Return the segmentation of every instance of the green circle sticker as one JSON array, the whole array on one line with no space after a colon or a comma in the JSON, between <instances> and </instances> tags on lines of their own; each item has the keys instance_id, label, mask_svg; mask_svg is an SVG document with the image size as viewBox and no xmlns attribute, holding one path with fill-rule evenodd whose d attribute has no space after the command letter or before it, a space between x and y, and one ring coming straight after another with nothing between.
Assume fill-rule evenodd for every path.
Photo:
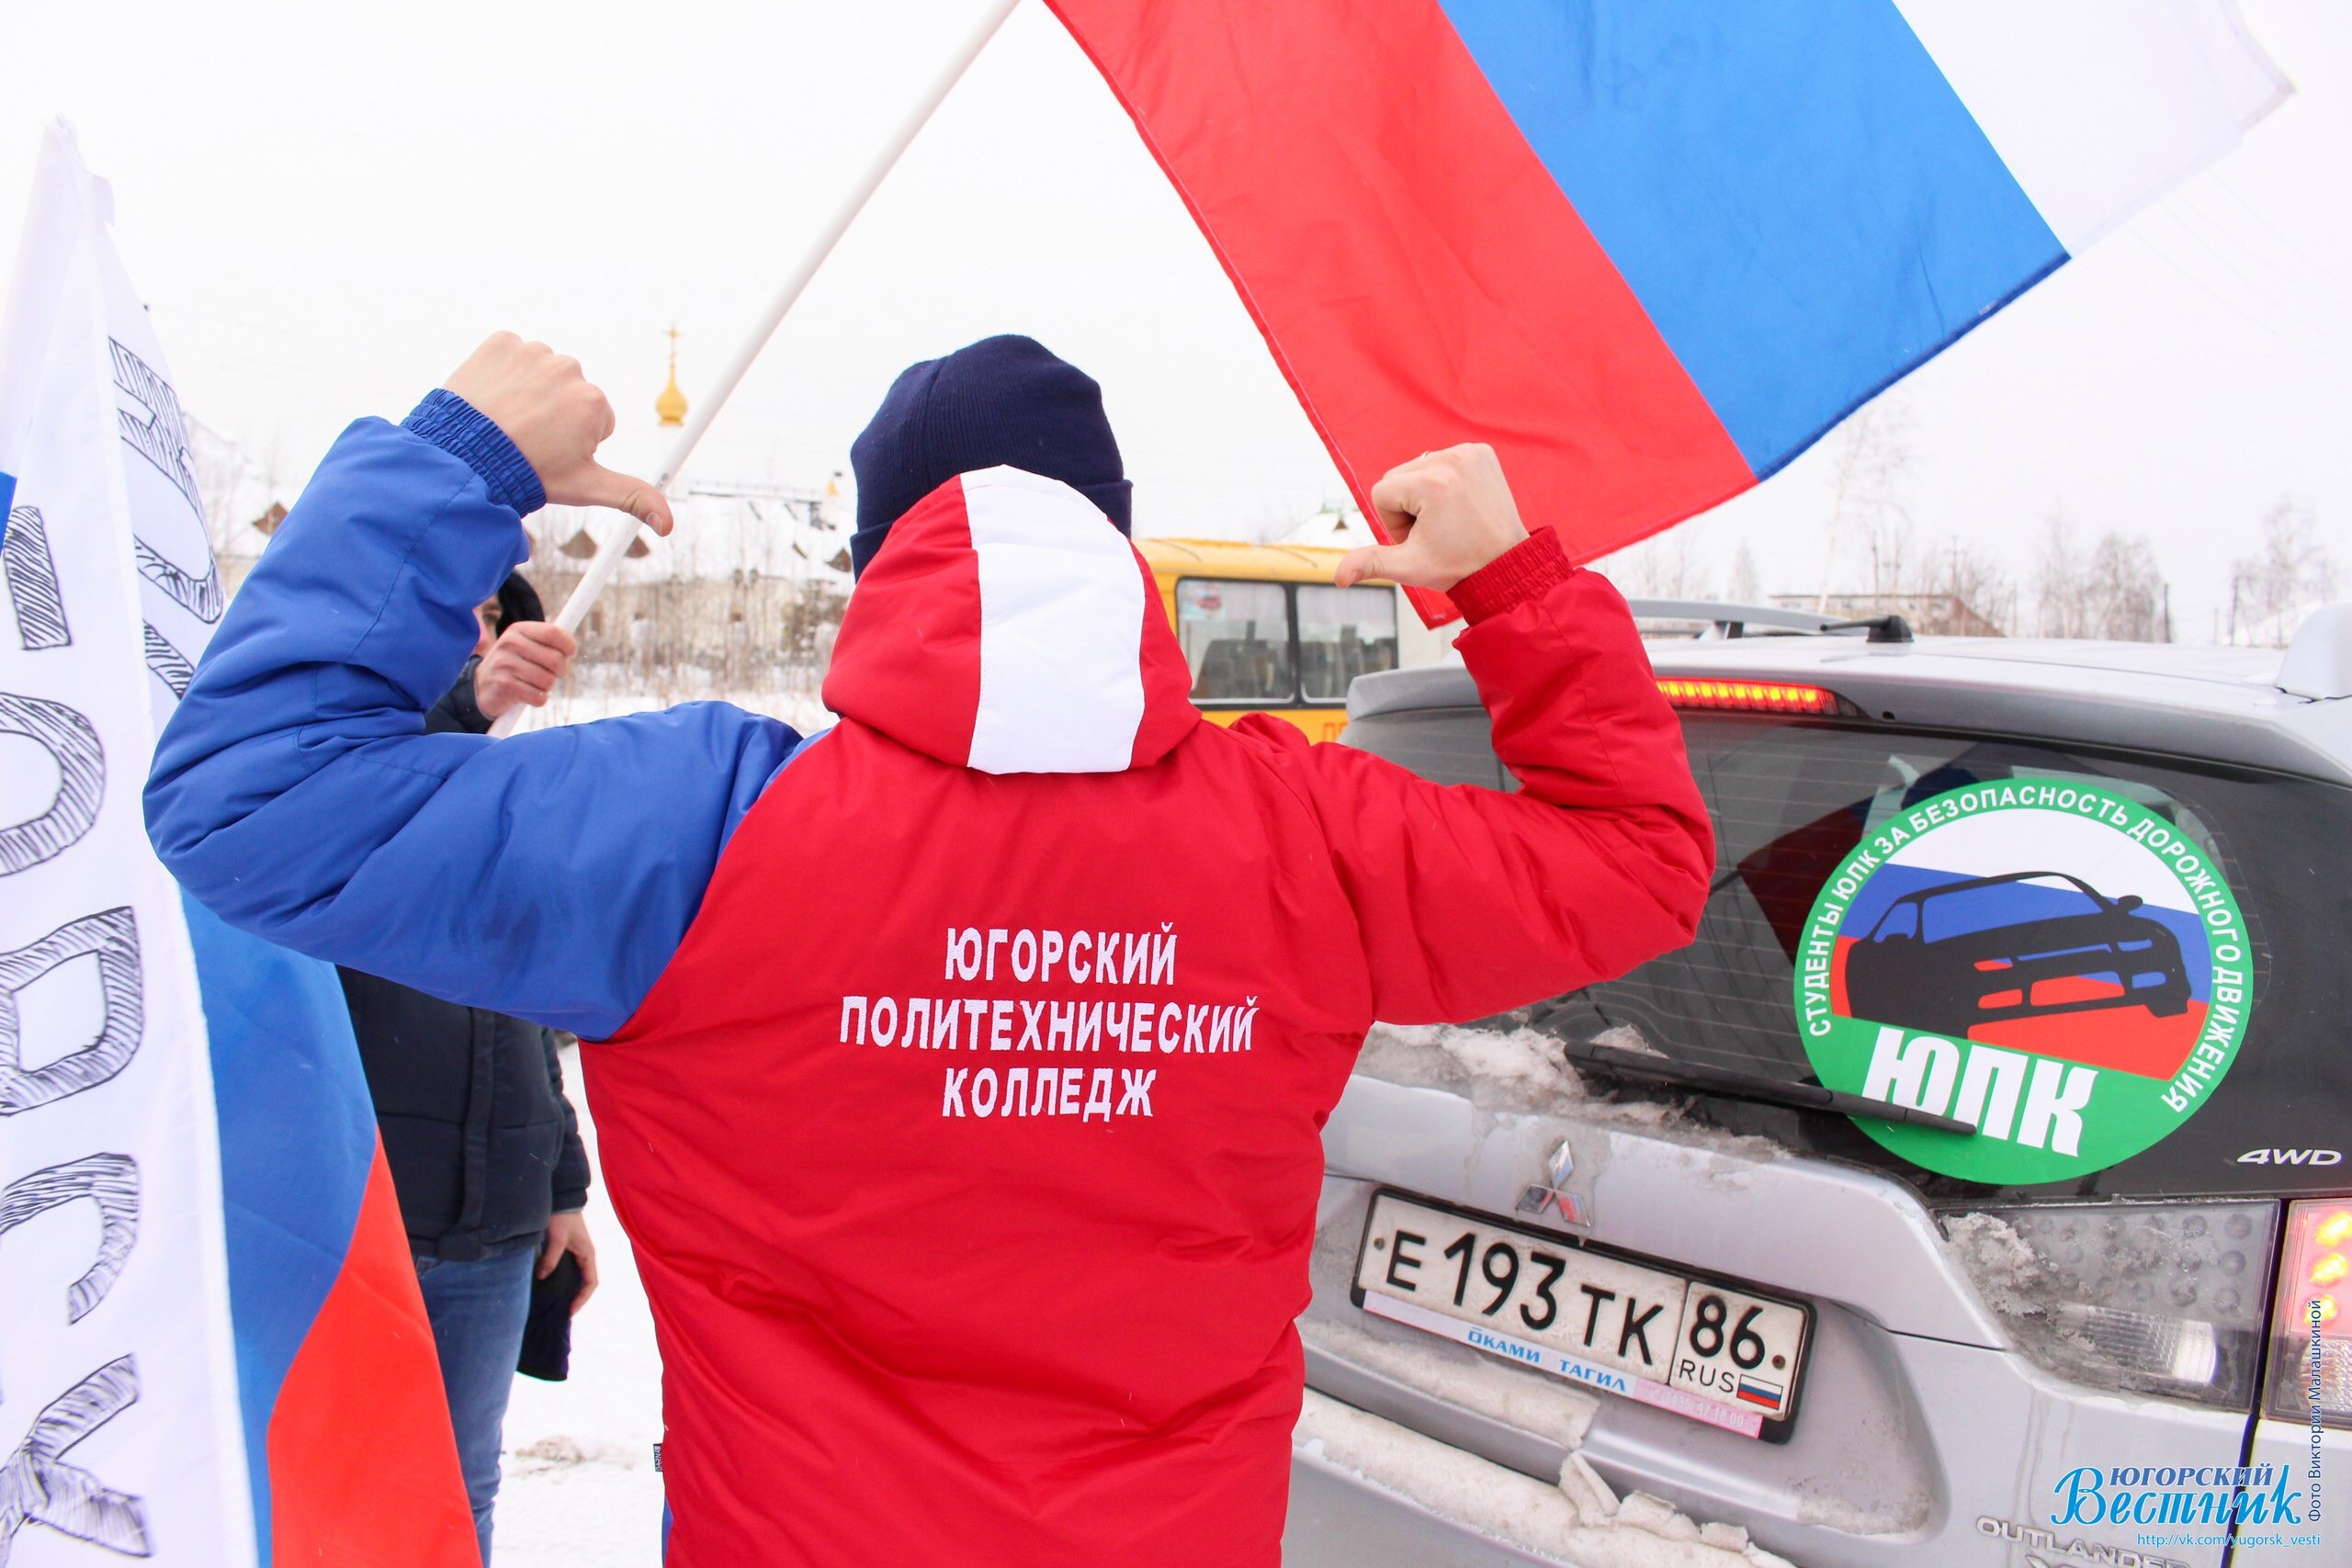
<instances>
[{"instance_id":1,"label":"green circle sticker","mask_svg":"<svg viewBox=\"0 0 2352 1568\"><path fill-rule=\"evenodd\" d=\"M2069 781L2015 779L1973 784L1924 800L1871 829L1825 884L1810 912L1796 958L1792 995L1804 1047L1824 1087L1960 1119L1977 1128L1973 1136L1862 1118L1856 1124L1889 1150L1928 1170L1992 1184L2024 1185L2064 1179L2113 1166L2163 1140L2199 1108L2227 1073L2242 1040L2248 1001L2249 945L2237 901L2205 851L2154 810L2112 791Z\"/></svg>"}]
</instances>

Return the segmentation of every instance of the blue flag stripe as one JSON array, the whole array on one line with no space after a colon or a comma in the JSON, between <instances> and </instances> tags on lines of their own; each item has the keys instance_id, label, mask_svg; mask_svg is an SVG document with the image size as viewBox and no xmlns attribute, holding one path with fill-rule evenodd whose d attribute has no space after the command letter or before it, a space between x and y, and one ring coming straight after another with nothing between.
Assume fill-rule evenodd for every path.
<instances>
[{"instance_id":1,"label":"blue flag stripe","mask_svg":"<svg viewBox=\"0 0 2352 1568\"><path fill-rule=\"evenodd\" d=\"M218 1119L230 1296L258 1551L265 1568L270 1561L270 1495L266 1438L280 1387L345 1263L374 1156L377 1127L341 986L332 966L288 952L227 926L191 898L183 897L209 1041Z\"/></svg>"},{"instance_id":2,"label":"blue flag stripe","mask_svg":"<svg viewBox=\"0 0 2352 1568\"><path fill-rule=\"evenodd\" d=\"M1950 343L2067 258L2064 248L1891 0L1850 0L1804 7L1684 0L1443 0L1444 9L1516 124L1622 274L1759 479L1777 469L1865 399Z\"/></svg>"}]
</instances>

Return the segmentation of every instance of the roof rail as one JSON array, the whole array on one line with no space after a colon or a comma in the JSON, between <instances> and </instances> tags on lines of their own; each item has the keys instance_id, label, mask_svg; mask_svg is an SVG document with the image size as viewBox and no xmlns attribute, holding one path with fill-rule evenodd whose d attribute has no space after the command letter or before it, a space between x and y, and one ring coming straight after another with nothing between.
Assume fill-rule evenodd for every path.
<instances>
[{"instance_id":1,"label":"roof rail","mask_svg":"<svg viewBox=\"0 0 2352 1568\"><path fill-rule=\"evenodd\" d=\"M1864 629L1868 642L1907 643L1914 639L1906 621L1899 614L1847 621L1813 613L1771 606L1746 605L1714 601L1637 598L1627 601L1635 618L1693 621L1710 624L1719 637L1733 638L1743 637L1750 626L1815 635Z\"/></svg>"}]
</instances>

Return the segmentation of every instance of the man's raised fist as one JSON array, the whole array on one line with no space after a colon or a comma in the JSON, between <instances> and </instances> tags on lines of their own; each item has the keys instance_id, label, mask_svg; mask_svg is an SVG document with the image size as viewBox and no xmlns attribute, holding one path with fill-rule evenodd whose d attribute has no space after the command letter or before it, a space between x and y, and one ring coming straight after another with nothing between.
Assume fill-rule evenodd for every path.
<instances>
[{"instance_id":1,"label":"man's raised fist","mask_svg":"<svg viewBox=\"0 0 2352 1568\"><path fill-rule=\"evenodd\" d=\"M1529 536L1493 449L1473 442L1426 454L1390 470L1372 487L1371 499L1393 544L1359 547L1342 559L1336 572L1336 582L1344 587L1368 577L1383 577L1401 584L1447 591Z\"/></svg>"},{"instance_id":2,"label":"man's raised fist","mask_svg":"<svg viewBox=\"0 0 2352 1568\"><path fill-rule=\"evenodd\" d=\"M594 460L597 448L616 427L615 416L602 391L585 380L576 359L556 355L548 346L502 332L486 340L444 385L500 427L533 468L552 503L607 506L629 513L662 535L669 533L673 523L667 502L652 483L605 468Z\"/></svg>"}]
</instances>

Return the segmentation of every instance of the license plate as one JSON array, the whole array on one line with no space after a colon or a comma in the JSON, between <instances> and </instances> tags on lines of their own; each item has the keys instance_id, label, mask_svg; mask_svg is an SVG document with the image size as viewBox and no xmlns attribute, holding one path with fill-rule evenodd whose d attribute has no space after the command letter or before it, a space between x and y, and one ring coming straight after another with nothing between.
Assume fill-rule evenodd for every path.
<instances>
[{"instance_id":1,"label":"license plate","mask_svg":"<svg viewBox=\"0 0 2352 1568\"><path fill-rule=\"evenodd\" d=\"M1579 1383L1647 1403L1752 1438L1782 1439L1794 1413L1810 1325L1810 1307L1690 1274L1605 1254L1564 1238L1382 1191L1373 1201L1356 1269L1354 1300L1364 1310Z\"/></svg>"}]
</instances>

